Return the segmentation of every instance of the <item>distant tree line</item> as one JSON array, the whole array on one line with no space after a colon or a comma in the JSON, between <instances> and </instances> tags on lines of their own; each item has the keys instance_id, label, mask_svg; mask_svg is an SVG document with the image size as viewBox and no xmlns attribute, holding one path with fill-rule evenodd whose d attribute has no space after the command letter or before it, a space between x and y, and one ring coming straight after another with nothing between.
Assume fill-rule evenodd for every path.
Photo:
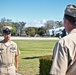
<instances>
[{"instance_id":1,"label":"distant tree line","mask_svg":"<svg viewBox=\"0 0 76 75\"><path fill-rule=\"evenodd\" d=\"M11 26L13 28L12 31L12 35L21 35L24 27L26 23L26 22L21 21L23 22L14 22L10 19L2 18L0 21L0 32L2 32L2 27L5 26Z\"/></svg>"},{"instance_id":2,"label":"distant tree line","mask_svg":"<svg viewBox=\"0 0 76 75\"><path fill-rule=\"evenodd\" d=\"M55 27L57 28L58 27L62 27L63 26L62 21L58 21L48 20L45 24L44 22L44 26L37 28L39 27L25 27L26 23L26 22L21 21L23 22L14 22L10 19L2 18L0 21L0 33L2 33L2 27L4 26L8 26L6 25L11 26L12 26L13 30L12 28L12 35L15 36L22 36L22 34L28 36L28 37L32 37L37 36L35 37L40 36L47 36L48 35L47 30L51 29Z\"/></svg>"}]
</instances>

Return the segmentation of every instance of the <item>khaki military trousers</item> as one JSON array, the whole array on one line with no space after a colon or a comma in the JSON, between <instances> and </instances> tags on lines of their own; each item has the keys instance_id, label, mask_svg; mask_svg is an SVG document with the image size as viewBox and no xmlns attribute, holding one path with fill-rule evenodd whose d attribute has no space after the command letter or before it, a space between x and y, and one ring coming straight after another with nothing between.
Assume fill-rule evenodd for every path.
<instances>
[{"instance_id":1,"label":"khaki military trousers","mask_svg":"<svg viewBox=\"0 0 76 75\"><path fill-rule=\"evenodd\" d=\"M8 67L2 66L0 68L0 75L16 75L15 70L15 66L13 65Z\"/></svg>"}]
</instances>

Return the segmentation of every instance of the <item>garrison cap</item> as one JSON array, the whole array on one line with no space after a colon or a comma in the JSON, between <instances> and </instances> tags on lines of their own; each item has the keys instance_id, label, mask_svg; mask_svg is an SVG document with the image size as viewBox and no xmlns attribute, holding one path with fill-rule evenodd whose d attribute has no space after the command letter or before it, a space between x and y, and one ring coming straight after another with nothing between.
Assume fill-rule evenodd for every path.
<instances>
[{"instance_id":1,"label":"garrison cap","mask_svg":"<svg viewBox=\"0 0 76 75\"><path fill-rule=\"evenodd\" d=\"M70 4L66 6L65 13L64 14L74 17L76 17L76 5Z\"/></svg>"},{"instance_id":2,"label":"garrison cap","mask_svg":"<svg viewBox=\"0 0 76 75\"><path fill-rule=\"evenodd\" d=\"M12 27L10 26L4 26L2 30L4 32L2 33L7 33L7 34L11 33L12 29Z\"/></svg>"}]
</instances>

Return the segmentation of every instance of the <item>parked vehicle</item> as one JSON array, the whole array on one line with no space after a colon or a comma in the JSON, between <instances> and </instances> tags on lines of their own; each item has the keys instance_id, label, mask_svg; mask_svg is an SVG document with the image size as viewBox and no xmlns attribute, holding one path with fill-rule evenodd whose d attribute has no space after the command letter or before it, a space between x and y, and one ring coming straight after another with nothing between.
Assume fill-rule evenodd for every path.
<instances>
[{"instance_id":1,"label":"parked vehicle","mask_svg":"<svg viewBox=\"0 0 76 75\"><path fill-rule=\"evenodd\" d=\"M49 31L49 35L52 36L56 36L57 37L62 36L60 37L66 36L63 34L65 34L63 30L64 30L64 27L60 27L58 28L50 29Z\"/></svg>"}]
</instances>

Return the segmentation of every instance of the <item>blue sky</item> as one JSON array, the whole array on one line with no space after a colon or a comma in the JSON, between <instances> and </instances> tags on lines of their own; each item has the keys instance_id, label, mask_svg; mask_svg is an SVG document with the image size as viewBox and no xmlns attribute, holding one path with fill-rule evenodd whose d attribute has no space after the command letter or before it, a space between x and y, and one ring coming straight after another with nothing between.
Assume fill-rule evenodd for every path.
<instances>
[{"instance_id":1,"label":"blue sky","mask_svg":"<svg viewBox=\"0 0 76 75\"><path fill-rule=\"evenodd\" d=\"M27 26L42 26L44 22L45 23L47 20L62 21L63 19L64 10L66 6L66 5L71 4L75 4L76 6L76 0L0 0L0 19L5 17L7 19L12 19L12 21L18 21L16 22L23 21L27 23Z\"/></svg>"}]
</instances>

